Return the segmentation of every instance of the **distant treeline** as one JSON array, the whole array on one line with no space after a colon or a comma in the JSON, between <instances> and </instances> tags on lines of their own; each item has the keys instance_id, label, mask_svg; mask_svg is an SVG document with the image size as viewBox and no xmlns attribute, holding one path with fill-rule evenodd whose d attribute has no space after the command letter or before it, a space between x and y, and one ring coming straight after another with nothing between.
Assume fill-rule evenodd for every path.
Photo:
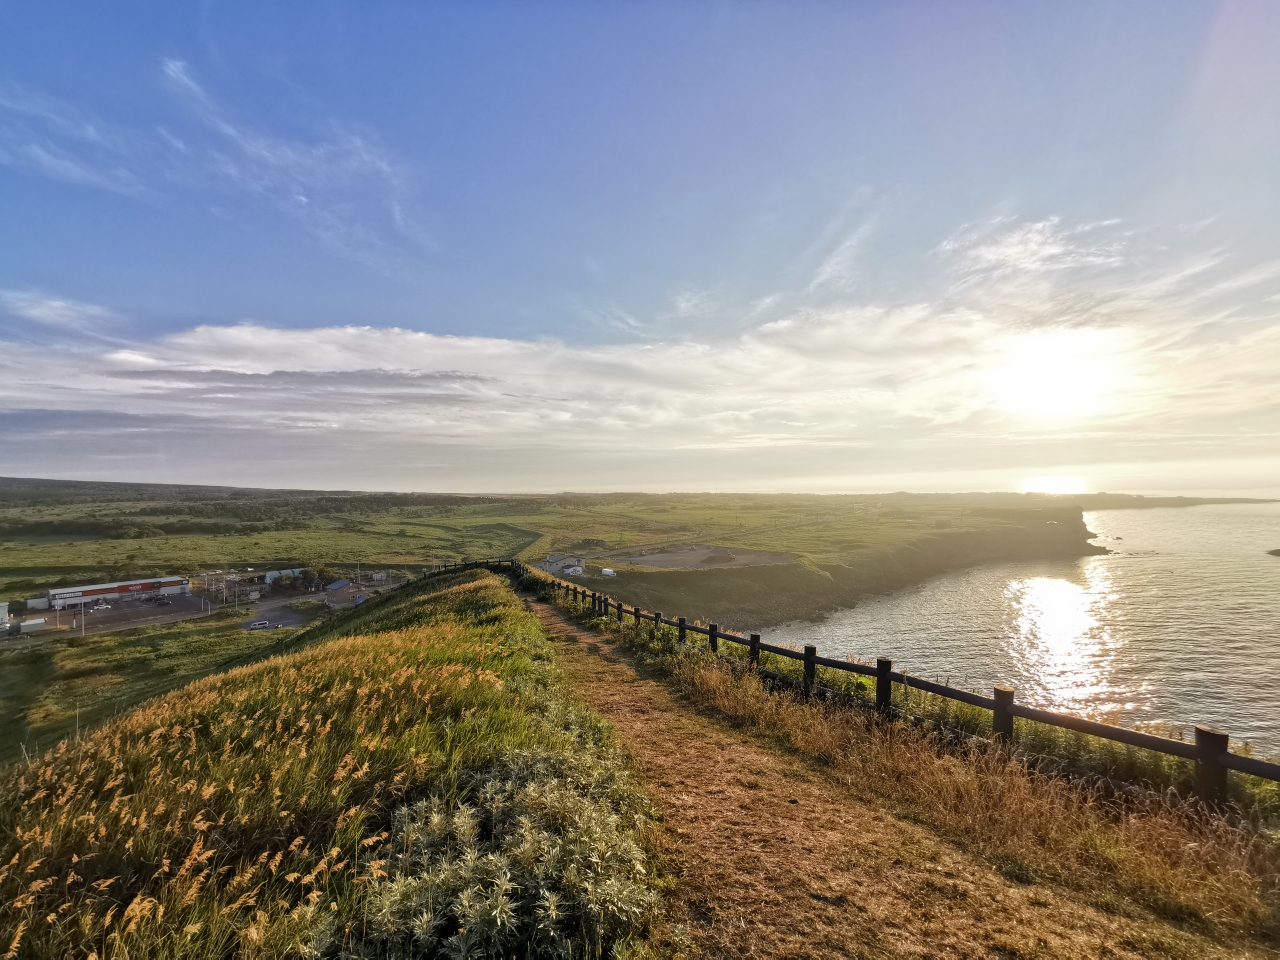
<instances>
[{"instance_id":1,"label":"distant treeline","mask_svg":"<svg viewBox=\"0 0 1280 960\"><path fill-rule=\"evenodd\" d=\"M99 539L140 539L170 535L193 535L248 534L299 529L308 526L305 522L287 519L272 522L208 521L182 520L159 522L149 522L126 517L110 519L74 519L23 521L15 520L0 520L0 538L70 536L89 537Z\"/></svg>"},{"instance_id":2,"label":"distant treeline","mask_svg":"<svg viewBox=\"0 0 1280 960\"><path fill-rule=\"evenodd\" d=\"M205 518L233 519L241 521L276 521L286 519L303 519L322 516L383 514L397 509L451 507L478 501L474 498L446 497L435 495L395 494L369 494L322 496L248 497L237 495L214 499L206 497L196 501L175 501L150 504L135 511L138 516L183 516Z\"/></svg>"},{"instance_id":3,"label":"distant treeline","mask_svg":"<svg viewBox=\"0 0 1280 960\"><path fill-rule=\"evenodd\" d=\"M406 507L449 507L490 504L512 498L415 493L373 493L354 491L333 491L262 489L185 485L74 481L0 477L0 508L81 504L146 503L152 506L166 505L169 513L179 504L218 505L222 517L232 507L256 502L277 509L287 506L328 513L345 511L370 512Z\"/></svg>"}]
</instances>

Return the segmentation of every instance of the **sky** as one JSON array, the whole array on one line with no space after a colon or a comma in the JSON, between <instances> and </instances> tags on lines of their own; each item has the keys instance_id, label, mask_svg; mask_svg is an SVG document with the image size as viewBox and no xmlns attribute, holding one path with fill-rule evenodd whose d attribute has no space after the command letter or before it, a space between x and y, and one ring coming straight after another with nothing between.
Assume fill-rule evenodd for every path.
<instances>
[{"instance_id":1,"label":"sky","mask_svg":"<svg viewBox=\"0 0 1280 960\"><path fill-rule=\"evenodd\" d=\"M1254 2L606 2L0 3L0 475L412 491L714 490L823 492L1037 490L1280 496L1280 3Z\"/></svg>"}]
</instances>

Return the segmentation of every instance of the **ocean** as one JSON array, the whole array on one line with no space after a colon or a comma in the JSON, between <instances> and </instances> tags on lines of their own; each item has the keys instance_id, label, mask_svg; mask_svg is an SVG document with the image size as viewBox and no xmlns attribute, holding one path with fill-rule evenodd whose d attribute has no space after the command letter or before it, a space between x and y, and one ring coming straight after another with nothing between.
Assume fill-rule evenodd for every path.
<instances>
[{"instance_id":1,"label":"ocean","mask_svg":"<svg viewBox=\"0 0 1280 960\"><path fill-rule=\"evenodd\" d=\"M1230 733L1234 746L1250 741L1260 757L1280 755L1280 558L1266 553L1280 547L1280 503L1086 512L1086 524L1111 554L1074 559L991 564L956 572L836 612L820 623L792 622L764 632L765 641L816 645L822 656L892 657L896 669L989 693L993 683L1011 683L1020 702L1148 729L1179 728L1189 735L1194 723L1209 723Z\"/></svg>"}]
</instances>

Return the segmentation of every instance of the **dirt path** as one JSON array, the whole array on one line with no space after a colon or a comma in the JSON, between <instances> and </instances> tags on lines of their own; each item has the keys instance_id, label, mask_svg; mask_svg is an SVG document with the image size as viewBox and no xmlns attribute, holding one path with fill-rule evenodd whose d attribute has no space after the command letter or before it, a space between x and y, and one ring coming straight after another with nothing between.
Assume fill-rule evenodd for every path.
<instances>
[{"instance_id":1,"label":"dirt path","mask_svg":"<svg viewBox=\"0 0 1280 960\"><path fill-rule=\"evenodd\" d=\"M1061 891L1040 885L1021 886L1004 879L989 866L924 829L850 797L844 789L804 763L758 743L684 705L660 679L639 674L624 652L599 635L583 632L548 605L527 601L559 646L566 674L586 701L613 724L632 755L664 817L663 845L680 876L678 893L695 946L708 957L1161 957L1242 956L1156 921L1127 919L1100 911Z\"/></svg>"}]
</instances>

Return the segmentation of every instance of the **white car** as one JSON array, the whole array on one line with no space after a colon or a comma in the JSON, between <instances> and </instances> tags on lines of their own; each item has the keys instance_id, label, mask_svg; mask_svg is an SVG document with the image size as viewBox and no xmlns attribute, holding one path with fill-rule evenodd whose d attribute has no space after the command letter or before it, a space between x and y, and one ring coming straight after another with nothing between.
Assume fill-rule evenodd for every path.
<instances>
[{"instance_id":1,"label":"white car","mask_svg":"<svg viewBox=\"0 0 1280 960\"><path fill-rule=\"evenodd\" d=\"M608 568L603 568L601 572L602 576L609 577L615 577L616 575L615 570Z\"/></svg>"},{"instance_id":2,"label":"white car","mask_svg":"<svg viewBox=\"0 0 1280 960\"><path fill-rule=\"evenodd\" d=\"M271 625L269 621L265 620L259 620L261 621L256 621L249 624L247 629L254 630L270 629Z\"/></svg>"}]
</instances>

